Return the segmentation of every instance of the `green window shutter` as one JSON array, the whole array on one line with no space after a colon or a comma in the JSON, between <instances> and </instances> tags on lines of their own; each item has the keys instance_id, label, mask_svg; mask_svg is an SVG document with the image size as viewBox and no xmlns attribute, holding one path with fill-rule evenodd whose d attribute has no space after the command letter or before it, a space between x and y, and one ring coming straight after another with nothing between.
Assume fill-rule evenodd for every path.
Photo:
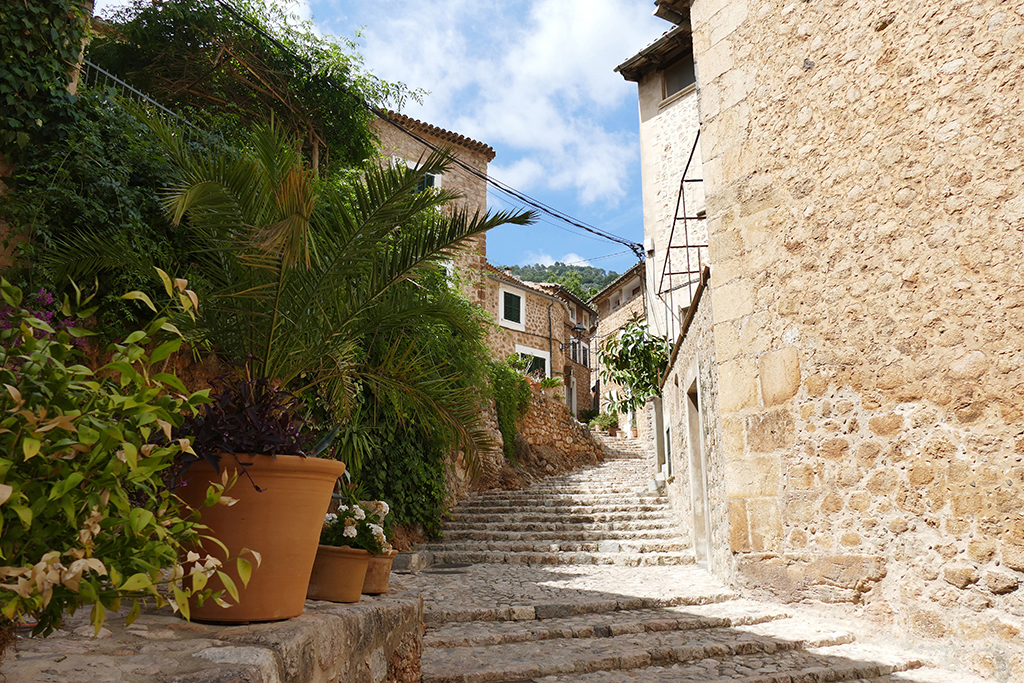
<instances>
[{"instance_id":1,"label":"green window shutter","mask_svg":"<svg viewBox=\"0 0 1024 683\"><path fill-rule=\"evenodd\" d=\"M505 291L503 299L503 317L505 320L519 324L522 324L522 297Z\"/></svg>"}]
</instances>

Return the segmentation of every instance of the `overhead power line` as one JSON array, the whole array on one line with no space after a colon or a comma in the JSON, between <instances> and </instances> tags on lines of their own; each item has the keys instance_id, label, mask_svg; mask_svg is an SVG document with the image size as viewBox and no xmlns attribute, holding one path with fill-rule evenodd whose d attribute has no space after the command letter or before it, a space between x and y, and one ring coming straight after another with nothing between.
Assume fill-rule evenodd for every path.
<instances>
[{"instance_id":1,"label":"overhead power line","mask_svg":"<svg viewBox=\"0 0 1024 683\"><path fill-rule=\"evenodd\" d=\"M643 245L588 224L546 204L474 168L452 155L452 162L475 177L479 178L500 191L513 197L527 206L586 232L627 247L640 260L644 259ZM373 106L328 75L326 79L334 87L353 96L359 104L373 115L404 133L418 142L435 151L439 149L436 145L389 117L387 112ZM312 63L307 59L295 53L279 40L236 9L226 0L213 0L220 6L285 52L291 55L312 71Z\"/></svg>"}]
</instances>

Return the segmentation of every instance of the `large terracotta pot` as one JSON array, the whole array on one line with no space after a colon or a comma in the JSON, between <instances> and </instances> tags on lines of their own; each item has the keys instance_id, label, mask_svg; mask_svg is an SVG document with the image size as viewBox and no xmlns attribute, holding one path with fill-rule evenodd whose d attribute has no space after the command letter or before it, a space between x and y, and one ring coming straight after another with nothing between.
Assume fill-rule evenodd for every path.
<instances>
[{"instance_id":1,"label":"large terracotta pot","mask_svg":"<svg viewBox=\"0 0 1024 683\"><path fill-rule=\"evenodd\" d=\"M384 594L388 591L390 574L394 557L398 555L398 551L394 550L380 555L372 555L369 560L366 576L362 586L362 593L370 595Z\"/></svg>"},{"instance_id":2,"label":"large terracotta pot","mask_svg":"<svg viewBox=\"0 0 1024 683\"><path fill-rule=\"evenodd\" d=\"M319 545L309 583L307 598L345 603L352 603L360 600L369 562L372 556L368 551L344 546L339 547Z\"/></svg>"},{"instance_id":3,"label":"large terracotta pot","mask_svg":"<svg viewBox=\"0 0 1024 683\"><path fill-rule=\"evenodd\" d=\"M344 473L345 464L337 461L288 455L237 455L223 455L220 467L230 473L240 470L238 461L242 462L252 479L263 491L256 491L244 472L240 472L237 484L226 494L239 501L232 506L218 505L199 509L210 482L220 482L220 477L208 463L200 460L185 473L188 484L178 491L181 498L201 511L201 521L211 528L210 534L225 544L232 559L223 567L239 589L239 603L223 609L210 600L202 606L190 605L192 620L232 623L282 620L300 615L303 611L307 588L324 519L336 481ZM244 587L238 576L234 559L246 548L260 552L262 564L254 569L248 586ZM222 559L222 550L209 542L203 550ZM214 575L207 584L215 590L223 586ZM234 603L225 591L223 598Z\"/></svg>"}]
</instances>

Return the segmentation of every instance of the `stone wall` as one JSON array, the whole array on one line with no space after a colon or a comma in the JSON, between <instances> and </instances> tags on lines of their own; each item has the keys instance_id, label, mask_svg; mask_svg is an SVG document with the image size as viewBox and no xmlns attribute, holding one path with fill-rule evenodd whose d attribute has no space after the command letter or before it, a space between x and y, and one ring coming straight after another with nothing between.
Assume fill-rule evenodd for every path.
<instances>
[{"instance_id":1,"label":"stone wall","mask_svg":"<svg viewBox=\"0 0 1024 683\"><path fill-rule=\"evenodd\" d=\"M729 508L725 486L726 467L722 457L722 434L718 402L718 382L712 325L713 316L710 297L706 289L689 328L679 347L675 362L666 378L662 394L663 423L669 429L671 466L666 488L671 502L688 534L696 545L702 537L706 539L703 547L697 551L697 558L714 572L723 576L730 576L732 571L732 554L730 550L730 529L742 530L745 525L735 524L730 527ZM693 493L696 486L701 486L707 499L704 509L707 517L706 532L697 533L693 504ZM691 434L691 399L686 395L695 383L697 392L696 410L698 434ZM703 459L703 467L693 467L696 458Z\"/></svg>"},{"instance_id":2,"label":"stone wall","mask_svg":"<svg viewBox=\"0 0 1024 683\"><path fill-rule=\"evenodd\" d=\"M691 18L700 92L703 155L713 273L714 331L726 477L737 571L754 585L770 587L787 575L785 594L858 602L902 631L927 636L955 635L949 646L969 648L968 660L979 672L1001 681L1024 669L1024 599L1018 585L1024 577L1024 356L1024 283L1018 256L1024 249L1024 117L1019 84L1024 71L1024 4L996 0L822 0L814 2L754 3L747 0L693 0Z\"/></svg>"},{"instance_id":3,"label":"stone wall","mask_svg":"<svg viewBox=\"0 0 1024 683\"><path fill-rule=\"evenodd\" d=\"M587 426L576 420L564 402L533 391L529 412L522 421L521 432L535 458L539 458L541 467L546 474L551 475L603 461L603 449Z\"/></svg>"},{"instance_id":4,"label":"stone wall","mask_svg":"<svg viewBox=\"0 0 1024 683\"><path fill-rule=\"evenodd\" d=\"M308 600L303 615L283 621L241 626L193 624L171 614L169 608L144 612L129 628L124 626L129 607L111 614L95 640L87 609L67 618L61 628L48 638L18 638L16 649L8 652L0 673L5 680L39 683L82 683L99 679L125 681L164 681L172 683L416 683L421 680L420 656L422 652L423 602L419 594L393 590L383 596L363 596L361 602L349 605Z\"/></svg>"}]
</instances>

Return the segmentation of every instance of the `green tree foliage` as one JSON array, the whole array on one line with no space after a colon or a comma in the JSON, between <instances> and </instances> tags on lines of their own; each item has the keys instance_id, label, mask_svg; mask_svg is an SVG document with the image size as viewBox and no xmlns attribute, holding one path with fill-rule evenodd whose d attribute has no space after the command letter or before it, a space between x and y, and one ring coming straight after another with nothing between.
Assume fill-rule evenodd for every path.
<instances>
[{"instance_id":1,"label":"green tree foliage","mask_svg":"<svg viewBox=\"0 0 1024 683\"><path fill-rule=\"evenodd\" d=\"M620 335L609 336L599 347L598 353L602 369L602 379L620 385L625 390L625 396L609 403L608 413L635 411L649 399L658 395L660 378L666 369L671 349L666 340L651 334L646 324L635 317L622 328Z\"/></svg>"},{"instance_id":2,"label":"green tree foliage","mask_svg":"<svg viewBox=\"0 0 1024 683\"><path fill-rule=\"evenodd\" d=\"M554 282L562 285L585 301L589 300L596 293L619 277L619 273L589 266L568 265L558 262L548 266L537 264L530 266L511 266L512 275L522 280L533 282Z\"/></svg>"},{"instance_id":3,"label":"green tree foliage","mask_svg":"<svg viewBox=\"0 0 1024 683\"><path fill-rule=\"evenodd\" d=\"M75 97L67 91L85 39L89 32L89 13L83 0L19 0L3 3L0 13L0 105L4 114L0 117L0 153L16 161L19 153L43 142L50 136L54 126L68 120Z\"/></svg>"},{"instance_id":4,"label":"green tree foliage","mask_svg":"<svg viewBox=\"0 0 1024 683\"><path fill-rule=\"evenodd\" d=\"M273 117L296 139L303 154L317 167L356 165L374 155L374 139L368 125L374 115L363 105L398 108L409 93L403 86L390 84L365 72L353 41L317 35L312 24L290 16L284 3L259 0L231 0L237 14L212 0L180 0L158 3L147 0L135 0L115 14L108 30L90 44L87 57L171 108L212 123L230 138L238 130L244 142L244 131Z\"/></svg>"},{"instance_id":5,"label":"green tree foliage","mask_svg":"<svg viewBox=\"0 0 1024 683\"><path fill-rule=\"evenodd\" d=\"M278 380L283 387L298 391L320 385L329 403L345 413L360 385L387 396L422 425L434 425L466 450L467 463L474 464L481 449L489 446L474 393L438 379L430 357L415 343L395 343L372 363L363 344L366 338L406 333L410 342L417 340L412 330L427 320L445 323L461 334L479 324L438 301L409 294L422 277L436 272L465 238L504 224L525 224L532 220L531 212L470 216L464 211L440 210L457 196L445 189L416 193L417 184L426 173L441 174L449 169L447 153L434 153L419 169L370 167L361 179L345 185L318 180L278 126L256 129L248 151L237 155L218 150L200 155L187 148L174 129L152 122L176 171L165 205L175 225L187 216L192 264L212 286L197 325L183 320L193 341L214 348L229 361L246 365L253 375ZM87 276L104 269L131 268L144 273L153 268L148 256L116 248L94 235L82 234L51 251L71 275Z\"/></svg>"},{"instance_id":6,"label":"green tree foliage","mask_svg":"<svg viewBox=\"0 0 1024 683\"><path fill-rule=\"evenodd\" d=\"M531 397L530 384L518 368L507 361L495 361L490 364L490 378L497 416L498 426L503 438L503 450L506 457L515 460L514 442L518 431L518 422L528 413Z\"/></svg>"},{"instance_id":7,"label":"green tree foliage","mask_svg":"<svg viewBox=\"0 0 1024 683\"><path fill-rule=\"evenodd\" d=\"M21 156L21 161L9 183L12 189L0 211L11 225L16 226L20 267L8 274L10 280L33 292L42 288L59 293L71 291L64 272L44 265L51 247L79 232L88 231L108 244L149 256L154 263L183 262L179 275L190 280L194 288L203 289L196 272L182 256L190 250L190 235L184 226L171 224L160 203L159 193L173 181L173 169L161 146L146 125L101 91L84 91L72 106L74 116L51 126L52 143L30 147ZM142 289L155 299L159 291L150 271L144 273L122 269L99 273L98 327L106 338L121 338L149 317L138 303L121 300L123 292ZM202 146L201 138L191 144Z\"/></svg>"}]
</instances>

